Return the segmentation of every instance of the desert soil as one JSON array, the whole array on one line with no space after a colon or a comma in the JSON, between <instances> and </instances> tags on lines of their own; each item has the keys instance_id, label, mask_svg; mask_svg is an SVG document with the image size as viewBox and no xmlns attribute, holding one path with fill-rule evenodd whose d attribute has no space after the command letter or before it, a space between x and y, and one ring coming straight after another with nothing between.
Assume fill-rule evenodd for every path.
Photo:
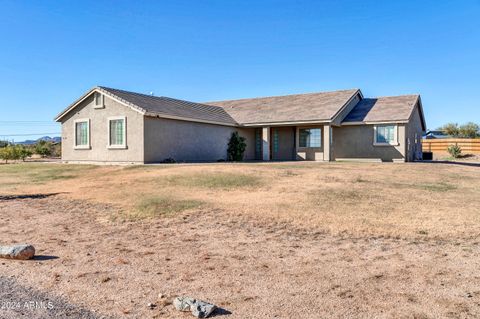
<instances>
[{"instance_id":1,"label":"desert soil","mask_svg":"<svg viewBox=\"0 0 480 319\"><path fill-rule=\"evenodd\" d=\"M114 205L76 200L60 195L30 197L9 196L0 199L0 243L30 242L37 247L37 259L29 261L0 260L1 276L16 281L0 285L0 297L8 299L35 299L58 298L71 305L70 312L75 319L79 309L85 309L85 318L102 315L122 318L191 318L190 314L178 313L170 303L174 296L187 295L212 302L223 308L218 317L236 318L480 318L480 247L477 238L458 237L434 239L341 235L309 227L302 227L286 221L266 218L254 219L248 214L233 214L221 209L205 208L147 220L116 222L110 218L120 209ZM66 317L65 306L58 300L58 317ZM0 310L0 318L14 317L11 312ZM22 289L41 291L25 297ZM40 312L28 318L49 318ZM154 310L147 307L148 302L156 304ZM18 283L27 288L17 289Z\"/></svg>"}]
</instances>

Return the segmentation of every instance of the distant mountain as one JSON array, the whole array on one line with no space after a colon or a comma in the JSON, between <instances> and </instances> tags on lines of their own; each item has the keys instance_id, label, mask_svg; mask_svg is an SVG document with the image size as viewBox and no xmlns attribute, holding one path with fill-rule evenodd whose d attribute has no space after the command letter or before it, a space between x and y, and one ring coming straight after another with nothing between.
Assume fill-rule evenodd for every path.
<instances>
[{"instance_id":1,"label":"distant mountain","mask_svg":"<svg viewBox=\"0 0 480 319\"><path fill-rule=\"evenodd\" d=\"M30 145L38 143L38 142L43 140L44 141L50 142L57 143L61 142L61 137L54 137L44 136L36 140L26 140L22 142L16 142L16 144L26 145Z\"/></svg>"}]
</instances>

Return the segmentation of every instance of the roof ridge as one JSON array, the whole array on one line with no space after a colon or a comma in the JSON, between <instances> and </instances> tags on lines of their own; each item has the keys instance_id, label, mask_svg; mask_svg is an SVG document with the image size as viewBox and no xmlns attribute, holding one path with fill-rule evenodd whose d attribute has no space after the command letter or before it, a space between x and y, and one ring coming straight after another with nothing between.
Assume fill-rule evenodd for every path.
<instances>
[{"instance_id":1,"label":"roof ridge","mask_svg":"<svg viewBox=\"0 0 480 319\"><path fill-rule=\"evenodd\" d=\"M110 94L129 104L139 107L147 112L151 112L147 106L138 104L165 103L170 103L170 108L179 110L175 112L183 112L187 109L193 112L199 112L195 118L207 120L212 117L215 121L227 124L233 124L237 125L239 124L223 107L212 105L163 96L156 96L135 92L101 86L97 86L97 88ZM154 113L168 115L169 113L164 110L160 111L155 109ZM136 103L134 99L140 99ZM133 101L128 97L130 96Z\"/></svg>"},{"instance_id":2,"label":"roof ridge","mask_svg":"<svg viewBox=\"0 0 480 319\"><path fill-rule=\"evenodd\" d=\"M338 90L330 91L312 92L302 93L298 93L282 95L275 95L258 97L248 98L235 99L221 100L209 101L205 102L201 102L202 104L215 103L224 102L237 101L252 100L259 99L263 99L279 97L288 97L305 95L324 94L335 93L346 92L350 91L355 92L361 90L358 88L355 88L351 89Z\"/></svg>"},{"instance_id":3,"label":"roof ridge","mask_svg":"<svg viewBox=\"0 0 480 319\"><path fill-rule=\"evenodd\" d=\"M168 98L165 96L158 96L141 93L137 92L120 89L113 88L109 87L99 86L97 87L108 91L110 90L113 91L118 91L124 93L136 95L143 96L150 98L158 98L156 99Z\"/></svg>"},{"instance_id":4,"label":"roof ridge","mask_svg":"<svg viewBox=\"0 0 480 319\"><path fill-rule=\"evenodd\" d=\"M224 109L222 107L214 105L209 105L202 102L197 102L181 99L164 96L163 95L159 96L151 95L137 92L119 89L101 86L97 86L100 88L106 90L117 91L129 94L137 95L142 96L149 98L160 99L166 99L179 102L191 104L203 105L220 109Z\"/></svg>"},{"instance_id":5,"label":"roof ridge","mask_svg":"<svg viewBox=\"0 0 480 319\"><path fill-rule=\"evenodd\" d=\"M404 97L417 97L421 95L417 93L413 93L412 94L408 94L394 95L380 96L374 97L369 98L371 99L387 98ZM366 99L368 99L367 97Z\"/></svg>"}]
</instances>

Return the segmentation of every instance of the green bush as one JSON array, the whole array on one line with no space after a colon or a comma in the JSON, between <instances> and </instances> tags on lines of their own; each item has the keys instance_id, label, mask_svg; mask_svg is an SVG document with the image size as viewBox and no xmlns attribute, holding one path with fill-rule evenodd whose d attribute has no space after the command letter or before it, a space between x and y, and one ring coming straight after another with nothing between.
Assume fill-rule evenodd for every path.
<instances>
[{"instance_id":1,"label":"green bush","mask_svg":"<svg viewBox=\"0 0 480 319\"><path fill-rule=\"evenodd\" d=\"M11 157L10 148L7 146L8 147L4 147L0 148L0 159L5 160L5 161L7 164L9 159L10 161Z\"/></svg>"},{"instance_id":2,"label":"green bush","mask_svg":"<svg viewBox=\"0 0 480 319\"><path fill-rule=\"evenodd\" d=\"M467 138L475 138L479 136L480 136L480 127L478 124L471 122L469 122L465 124L460 126L459 129L459 136Z\"/></svg>"},{"instance_id":3,"label":"green bush","mask_svg":"<svg viewBox=\"0 0 480 319\"><path fill-rule=\"evenodd\" d=\"M44 157L50 156L52 153L52 143L50 142L45 141L41 140L35 146L35 153Z\"/></svg>"},{"instance_id":4,"label":"green bush","mask_svg":"<svg viewBox=\"0 0 480 319\"><path fill-rule=\"evenodd\" d=\"M8 160L18 160L20 159L24 161L26 158L32 156L32 151L22 145L8 145L8 146L1 148L0 149L0 159L5 160L6 163L8 163Z\"/></svg>"},{"instance_id":5,"label":"green bush","mask_svg":"<svg viewBox=\"0 0 480 319\"><path fill-rule=\"evenodd\" d=\"M457 158L461 155L462 149L461 151L461 147L456 144L448 147L448 152L453 158Z\"/></svg>"},{"instance_id":6,"label":"green bush","mask_svg":"<svg viewBox=\"0 0 480 319\"><path fill-rule=\"evenodd\" d=\"M229 144L228 142L227 157L228 161L242 161L243 159L246 148L245 138L240 136L238 132L233 132L230 139Z\"/></svg>"},{"instance_id":7,"label":"green bush","mask_svg":"<svg viewBox=\"0 0 480 319\"><path fill-rule=\"evenodd\" d=\"M439 130L440 130L445 134L449 135L453 137L458 137L459 135L459 127L457 123L448 123L439 128Z\"/></svg>"},{"instance_id":8,"label":"green bush","mask_svg":"<svg viewBox=\"0 0 480 319\"><path fill-rule=\"evenodd\" d=\"M439 128L444 133L453 137L471 138L475 138L480 137L480 126L477 124L473 122L469 122L459 126L457 123L448 123Z\"/></svg>"},{"instance_id":9,"label":"green bush","mask_svg":"<svg viewBox=\"0 0 480 319\"><path fill-rule=\"evenodd\" d=\"M33 152L28 148L23 146L19 146L18 153L18 157L23 161L25 161L25 159L32 156L33 154Z\"/></svg>"}]
</instances>

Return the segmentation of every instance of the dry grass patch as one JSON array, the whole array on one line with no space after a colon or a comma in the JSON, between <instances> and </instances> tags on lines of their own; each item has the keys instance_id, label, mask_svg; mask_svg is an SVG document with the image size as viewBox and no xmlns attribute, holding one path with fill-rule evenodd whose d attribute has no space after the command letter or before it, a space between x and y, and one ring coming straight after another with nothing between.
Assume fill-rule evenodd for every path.
<instances>
[{"instance_id":1,"label":"dry grass patch","mask_svg":"<svg viewBox=\"0 0 480 319\"><path fill-rule=\"evenodd\" d=\"M393 186L401 188L407 188L412 189L423 190L433 192L446 192L454 190L458 188L458 186L448 183L444 182L432 183L399 183L393 182L395 183L389 183Z\"/></svg>"},{"instance_id":2,"label":"dry grass patch","mask_svg":"<svg viewBox=\"0 0 480 319\"><path fill-rule=\"evenodd\" d=\"M63 165L57 164L33 163L17 163L19 164L0 165L0 175L2 176L2 180L7 180L7 182L0 183L0 187L7 188L19 186L27 183L32 184L45 184L52 181L73 179L80 176L84 171L95 169L99 166L89 165Z\"/></svg>"},{"instance_id":3,"label":"dry grass patch","mask_svg":"<svg viewBox=\"0 0 480 319\"><path fill-rule=\"evenodd\" d=\"M173 216L177 213L198 208L205 203L202 201L190 199L178 199L167 196L150 196L142 199L135 205L134 209L124 213L125 217L130 220L136 220L149 218Z\"/></svg>"},{"instance_id":4,"label":"dry grass patch","mask_svg":"<svg viewBox=\"0 0 480 319\"><path fill-rule=\"evenodd\" d=\"M210 173L203 173L185 174L169 176L165 180L161 180L161 183L166 182L168 186L175 187L175 186L190 187L213 189L219 189L230 190L239 188L256 187L262 186L264 182L261 177L236 173L225 173L214 172Z\"/></svg>"},{"instance_id":5,"label":"dry grass patch","mask_svg":"<svg viewBox=\"0 0 480 319\"><path fill-rule=\"evenodd\" d=\"M356 236L390 236L406 238L473 238L480 235L478 200L480 193L480 172L479 168L455 165L410 163L400 164L361 163L297 163L223 164L142 166L133 167L103 166L90 170L90 166L39 164L23 164L0 167L2 173L9 169L9 173L0 174L0 186L0 190L9 195L62 192L62 196L78 200L111 204L128 213L128 220L172 215L203 203L208 203L208 208L234 215L240 215L258 220L291 222L300 227L306 227L335 234L346 233ZM20 187L12 187L11 183L22 183Z\"/></svg>"}]
</instances>

